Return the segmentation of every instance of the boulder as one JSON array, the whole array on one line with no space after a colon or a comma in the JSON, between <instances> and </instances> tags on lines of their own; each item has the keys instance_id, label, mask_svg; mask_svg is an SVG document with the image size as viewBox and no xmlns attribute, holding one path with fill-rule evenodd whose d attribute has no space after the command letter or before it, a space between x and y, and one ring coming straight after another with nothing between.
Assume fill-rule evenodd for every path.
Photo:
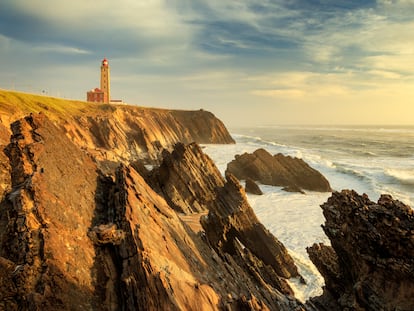
<instances>
[{"instance_id":1,"label":"boulder","mask_svg":"<svg viewBox=\"0 0 414 311\"><path fill-rule=\"evenodd\" d=\"M226 172L234 174L238 179L243 180L250 178L261 183L275 186L288 187L288 189L301 191L301 189L322 192L330 192L331 188L329 183L325 177L319 172L311 167L302 159L285 156L281 154L277 154L273 156L264 149L258 149L251 154L247 153L236 156L234 160L228 163Z\"/></svg>"},{"instance_id":2,"label":"boulder","mask_svg":"<svg viewBox=\"0 0 414 311\"><path fill-rule=\"evenodd\" d=\"M321 297L313 298L312 302L319 306L321 310L336 310L326 307L336 305L337 310L413 310L414 302L414 213L411 208L387 195L382 195L377 203L370 201L366 195L359 195L354 191L345 190L341 192L335 192L322 207L326 221L323 227L333 246L315 245L308 249L310 257L325 279L324 293Z\"/></svg>"},{"instance_id":3,"label":"boulder","mask_svg":"<svg viewBox=\"0 0 414 311\"><path fill-rule=\"evenodd\" d=\"M263 193L260 188L256 183L255 181L249 178L246 179L245 189L246 193L249 193L257 195L262 195Z\"/></svg>"}]
</instances>

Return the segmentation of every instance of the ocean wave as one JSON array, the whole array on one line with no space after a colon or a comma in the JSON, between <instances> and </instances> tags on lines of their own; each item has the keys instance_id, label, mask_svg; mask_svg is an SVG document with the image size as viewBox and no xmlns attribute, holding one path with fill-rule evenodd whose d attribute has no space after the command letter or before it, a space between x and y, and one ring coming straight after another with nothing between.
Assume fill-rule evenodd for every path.
<instances>
[{"instance_id":1,"label":"ocean wave","mask_svg":"<svg viewBox=\"0 0 414 311\"><path fill-rule=\"evenodd\" d=\"M271 141L269 141L265 140L260 137L256 136L252 136L240 134L232 134L232 137L235 139L237 143L244 143L251 144L253 141L253 143L257 143L258 145L283 147L287 147L286 145Z\"/></svg>"},{"instance_id":2,"label":"ocean wave","mask_svg":"<svg viewBox=\"0 0 414 311\"><path fill-rule=\"evenodd\" d=\"M358 178L359 179L367 179L367 176L362 172L350 167L345 166L342 164L334 162L333 165L334 168L339 172L344 174L351 175Z\"/></svg>"},{"instance_id":3,"label":"ocean wave","mask_svg":"<svg viewBox=\"0 0 414 311\"><path fill-rule=\"evenodd\" d=\"M314 265L310 260L295 252L289 249L289 252L298 268L299 272L305 280L306 284L302 283L299 278L292 278L288 280L289 283L295 293L295 295L300 301L304 302L311 297L315 297L321 295L323 291L322 288L325 284L323 278L317 269Z\"/></svg>"},{"instance_id":4,"label":"ocean wave","mask_svg":"<svg viewBox=\"0 0 414 311\"><path fill-rule=\"evenodd\" d=\"M289 130L310 131L333 132L357 132L380 133L384 133L397 134L399 133L414 134L414 127L412 126L390 127L392 126L316 126L318 125L312 126L299 126L277 125L272 126L258 126L258 128L265 129L285 129Z\"/></svg>"},{"instance_id":5,"label":"ocean wave","mask_svg":"<svg viewBox=\"0 0 414 311\"><path fill-rule=\"evenodd\" d=\"M414 185L414 171L412 168L411 170L407 169L385 169L385 174L390 177L402 184L405 185Z\"/></svg>"}]
</instances>

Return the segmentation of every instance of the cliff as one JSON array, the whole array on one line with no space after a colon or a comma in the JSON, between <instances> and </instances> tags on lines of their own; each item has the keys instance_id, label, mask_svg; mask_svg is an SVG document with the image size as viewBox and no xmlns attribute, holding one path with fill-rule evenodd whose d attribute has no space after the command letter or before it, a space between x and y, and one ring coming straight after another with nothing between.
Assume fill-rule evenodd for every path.
<instances>
[{"instance_id":1,"label":"cliff","mask_svg":"<svg viewBox=\"0 0 414 311\"><path fill-rule=\"evenodd\" d=\"M323 296L311 300L321 310L414 310L414 212L410 207L392 198L388 195L382 195L377 203L370 201L366 195L359 195L355 192L345 190L341 192L335 192L322 207L326 221L323 227L333 246L315 245L308 249L309 256L324 277L326 285Z\"/></svg>"},{"instance_id":2,"label":"cliff","mask_svg":"<svg viewBox=\"0 0 414 311\"><path fill-rule=\"evenodd\" d=\"M220 142L231 141L217 119L207 112L178 112L127 107L112 107L96 112L100 107L90 107L95 113L78 116L75 108L60 111L54 106L40 101L31 108L43 107L44 113L31 115L12 123L10 140L5 149L8 170L3 171L6 191L0 205L0 309L13 310L306 310L305 306L295 299L285 278L298 275L295 265L283 245L258 222L237 180L230 176L224 181L214 164L195 143L187 145L174 143L176 139L182 139ZM145 134L153 149L148 148L128 131L136 128L138 121L150 132ZM204 233L198 220L198 226L192 227L188 225L183 214L176 211L184 212L197 218L208 213L203 221ZM0 105L3 109L2 121L11 121L24 110L16 106L6 114L4 105ZM152 172L146 171L143 162L155 159L163 163ZM162 146L166 146L161 159L157 158ZM145 120L137 121L141 112L146 114ZM131 154L121 150L131 145ZM186 122L196 123L184 129ZM216 128L201 129L216 124ZM103 118L107 112L112 119Z\"/></svg>"},{"instance_id":3,"label":"cliff","mask_svg":"<svg viewBox=\"0 0 414 311\"><path fill-rule=\"evenodd\" d=\"M0 143L4 145L8 143L9 124L13 121L32 113L43 113L58 126L63 128L69 138L77 145L85 149L100 161L115 162L128 162L139 159L149 162L156 162L164 148L171 149L175 143L180 142L187 144L192 142L225 144L234 142L223 123L211 113L203 110L195 111L172 110L141 107L129 105L114 105L80 102L6 91L0 91Z\"/></svg>"}]
</instances>

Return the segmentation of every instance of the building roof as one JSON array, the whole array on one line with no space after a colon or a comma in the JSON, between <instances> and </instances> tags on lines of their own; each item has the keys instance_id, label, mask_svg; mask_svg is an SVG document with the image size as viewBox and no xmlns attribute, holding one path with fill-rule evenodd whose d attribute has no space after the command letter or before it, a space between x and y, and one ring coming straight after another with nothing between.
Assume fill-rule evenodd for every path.
<instances>
[{"instance_id":1,"label":"building roof","mask_svg":"<svg viewBox=\"0 0 414 311\"><path fill-rule=\"evenodd\" d=\"M97 88L91 90L88 92L97 93L103 93L103 91L101 89Z\"/></svg>"}]
</instances>

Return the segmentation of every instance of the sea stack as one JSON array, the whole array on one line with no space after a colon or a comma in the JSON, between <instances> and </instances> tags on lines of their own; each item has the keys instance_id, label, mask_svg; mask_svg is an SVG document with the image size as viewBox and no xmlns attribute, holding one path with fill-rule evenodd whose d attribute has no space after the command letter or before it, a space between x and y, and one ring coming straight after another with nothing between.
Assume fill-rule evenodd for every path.
<instances>
[{"instance_id":1,"label":"sea stack","mask_svg":"<svg viewBox=\"0 0 414 311\"><path fill-rule=\"evenodd\" d=\"M322 192L330 192L331 188L329 182L321 173L309 166L306 162L301 159L283 155L279 153L273 156L264 149L259 149L250 154L246 153L236 156L234 160L228 163L226 172L233 173L239 180L251 179L269 185L285 187L289 190L299 192L306 190Z\"/></svg>"}]
</instances>

